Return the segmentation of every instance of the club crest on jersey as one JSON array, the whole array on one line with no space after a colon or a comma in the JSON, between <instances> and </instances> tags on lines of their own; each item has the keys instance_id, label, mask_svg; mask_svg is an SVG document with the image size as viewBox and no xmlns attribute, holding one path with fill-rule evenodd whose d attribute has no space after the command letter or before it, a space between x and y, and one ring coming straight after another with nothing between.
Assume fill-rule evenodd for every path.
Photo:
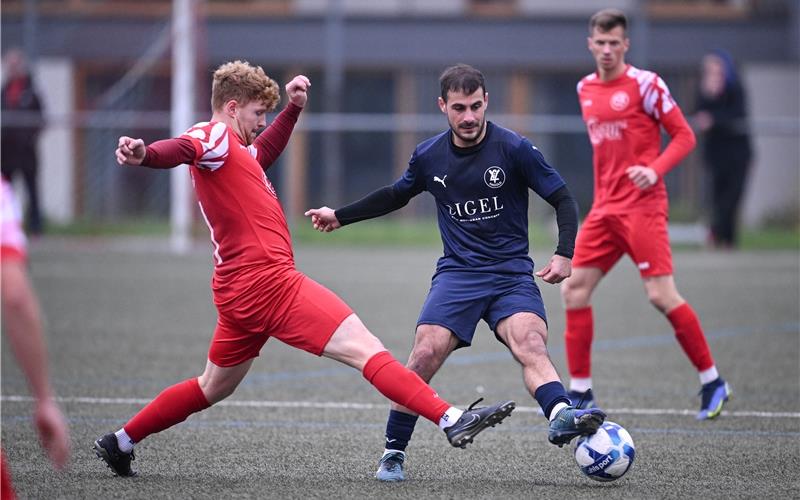
<instances>
[{"instance_id":1,"label":"club crest on jersey","mask_svg":"<svg viewBox=\"0 0 800 500\"><path fill-rule=\"evenodd\" d=\"M621 111L625 109L628 105L630 101L629 95L624 91L621 90L616 92L611 96L610 101L610 105L613 110L617 111Z\"/></svg>"},{"instance_id":2,"label":"club crest on jersey","mask_svg":"<svg viewBox=\"0 0 800 500\"><path fill-rule=\"evenodd\" d=\"M484 176L485 183L491 188L498 188L502 186L505 181L505 174L501 167L497 166L491 166L485 171Z\"/></svg>"},{"instance_id":3,"label":"club crest on jersey","mask_svg":"<svg viewBox=\"0 0 800 500\"><path fill-rule=\"evenodd\" d=\"M262 170L262 174L263 180L267 189L270 193L274 197L277 199L277 195L276 191L264 172Z\"/></svg>"}]
</instances>

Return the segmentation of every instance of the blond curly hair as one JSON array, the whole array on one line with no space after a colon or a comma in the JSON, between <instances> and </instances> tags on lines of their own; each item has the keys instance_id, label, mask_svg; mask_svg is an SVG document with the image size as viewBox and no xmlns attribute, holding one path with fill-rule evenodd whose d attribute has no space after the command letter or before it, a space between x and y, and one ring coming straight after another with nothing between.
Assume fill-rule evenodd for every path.
<instances>
[{"instance_id":1,"label":"blond curly hair","mask_svg":"<svg viewBox=\"0 0 800 500\"><path fill-rule=\"evenodd\" d=\"M262 101L266 106L268 111L274 110L280 100L280 92L278 84L266 75L262 67L252 65L246 61L237 60L223 64L214 71L211 96L212 111L221 111L227 101L236 100L239 104L244 105L254 101Z\"/></svg>"}]
</instances>

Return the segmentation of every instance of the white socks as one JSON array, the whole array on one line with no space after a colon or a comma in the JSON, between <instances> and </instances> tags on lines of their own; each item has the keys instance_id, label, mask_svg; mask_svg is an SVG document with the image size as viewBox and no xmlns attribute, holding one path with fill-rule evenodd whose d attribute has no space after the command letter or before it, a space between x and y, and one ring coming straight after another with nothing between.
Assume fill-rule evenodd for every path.
<instances>
[{"instance_id":1,"label":"white socks","mask_svg":"<svg viewBox=\"0 0 800 500\"><path fill-rule=\"evenodd\" d=\"M699 376L701 384L706 384L715 380L720 377L714 364L711 367L703 371L699 372Z\"/></svg>"},{"instance_id":2,"label":"white socks","mask_svg":"<svg viewBox=\"0 0 800 500\"><path fill-rule=\"evenodd\" d=\"M440 419L438 424L440 429L444 430L449 427L456 423L463 413L463 411L455 407L450 407Z\"/></svg>"},{"instance_id":3,"label":"white socks","mask_svg":"<svg viewBox=\"0 0 800 500\"><path fill-rule=\"evenodd\" d=\"M588 391L592 386L592 378L591 377L587 378L570 378L570 390L582 393Z\"/></svg>"},{"instance_id":4,"label":"white socks","mask_svg":"<svg viewBox=\"0 0 800 500\"><path fill-rule=\"evenodd\" d=\"M563 402L558 402L553 408L548 418L550 420L548 421L553 421L560 410L567 407L570 406Z\"/></svg>"},{"instance_id":5,"label":"white socks","mask_svg":"<svg viewBox=\"0 0 800 500\"><path fill-rule=\"evenodd\" d=\"M404 451L389 449L385 449L383 455L381 456L386 456L387 454L394 453L400 453L405 459L406 454Z\"/></svg>"},{"instance_id":6,"label":"white socks","mask_svg":"<svg viewBox=\"0 0 800 500\"><path fill-rule=\"evenodd\" d=\"M130 437L129 437L126 432L123 428L115 433L119 449L124 453L129 453L134 449L134 444Z\"/></svg>"}]
</instances>

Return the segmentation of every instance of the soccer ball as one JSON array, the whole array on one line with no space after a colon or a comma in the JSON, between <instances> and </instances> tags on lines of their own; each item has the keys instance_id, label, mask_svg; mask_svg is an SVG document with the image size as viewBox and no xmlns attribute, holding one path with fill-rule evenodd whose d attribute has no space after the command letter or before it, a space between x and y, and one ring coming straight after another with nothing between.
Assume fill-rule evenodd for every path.
<instances>
[{"instance_id":1,"label":"soccer ball","mask_svg":"<svg viewBox=\"0 0 800 500\"><path fill-rule=\"evenodd\" d=\"M633 441L629 433L620 425L607 420L594 434L587 436L581 436L576 442L574 449L574 457L581 471L591 479L604 482L613 481L623 476L633 464L635 456L635 450Z\"/></svg>"}]
</instances>

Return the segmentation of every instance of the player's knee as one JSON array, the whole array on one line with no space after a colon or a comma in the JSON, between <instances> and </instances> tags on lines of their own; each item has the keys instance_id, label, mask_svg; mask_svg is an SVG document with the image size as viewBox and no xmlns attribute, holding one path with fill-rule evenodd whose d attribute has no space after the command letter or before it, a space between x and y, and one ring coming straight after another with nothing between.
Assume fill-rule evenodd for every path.
<instances>
[{"instance_id":1,"label":"player's knee","mask_svg":"<svg viewBox=\"0 0 800 500\"><path fill-rule=\"evenodd\" d=\"M665 313L673 309L679 305L685 300L673 289L664 287L651 287L647 289L647 297L651 304L657 309L663 313Z\"/></svg>"},{"instance_id":2,"label":"player's knee","mask_svg":"<svg viewBox=\"0 0 800 500\"><path fill-rule=\"evenodd\" d=\"M214 379L202 376L197 379L202 392L210 404L214 404L225 399L234 393L238 383L227 380Z\"/></svg>"},{"instance_id":3,"label":"player's knee","mask_svg":"<svg viewBox=\"0 0 800 500\"><path fill-rule=\"evenodd\" d=\"M546 344L547 340L547 330L531 329L511 336L511 348L512 352L517 358L522 360L527 359L534 359L548 355Z\"/></svg>"},{"instance_id":4,"label":"player's knee","mask_svg":"<svg viewBox=\"0 0 800 500\"><path fill-rule=\"evenodd\" d=\"M586 307L588 304L590 293L588 287L580 285L582 284L573 278L570 278L562 282L560 289L562 299L566 308L570 309Z\"/></svg>"}]
</instances>

